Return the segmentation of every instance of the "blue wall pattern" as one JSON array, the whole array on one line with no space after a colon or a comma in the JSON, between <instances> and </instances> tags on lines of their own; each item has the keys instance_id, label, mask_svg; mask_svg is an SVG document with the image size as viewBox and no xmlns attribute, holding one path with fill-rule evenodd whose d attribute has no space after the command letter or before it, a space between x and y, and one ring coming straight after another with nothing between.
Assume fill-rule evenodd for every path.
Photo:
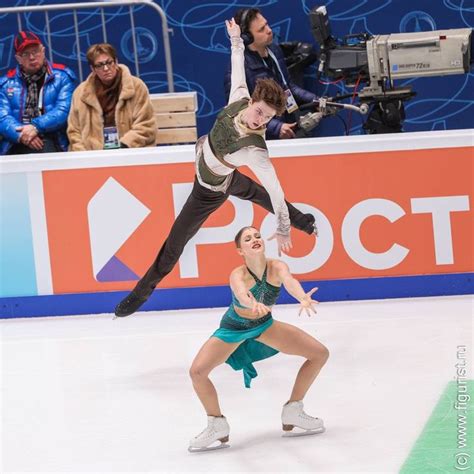
<instances>
[{"instance_id":1,"label":"blue wall pattern","mask_svg":"<svg viewBox=\"0 0 474 474\"><path fill-rule=\"evenodd\" d=\"M217 112L224 104L223 75L229 61L229 44L223 23L239 8L254 6L261 8L275 33L276 41L299 40L314 43L307 14L316 5L327 5L333 33L338 38L350 33L384 34L470 27L474 26L474 0L257 0L251 1L193 0L156 0L166 13L173 34L170 39L176 91L197 90L199 103L198 118L199 134L207 133ZM444 77L417 78L396 82L400 86L411 84L418 95L406 104L405 131L411 131L474 128L474 101L473 72L468 74ZM167 92L167 86L160 17L153 9L145 6L134 7L134 13L140 62L140 75L152 92ZM73 16L69 11L49 12L51 31L53 35L53 60L66 64L78 72ZM118 48L120 60L134 70L130 15L128 7L105 8L108 40ZM82 70L86 76L89 71L84 52L90 44L102 41L101 13L99 9L78 10ZM0 75L14 65L13 40L18 29L16 15L0 15ZM337 92L348 93L353 91L342 84L326 85L316 83L316 65L309 67L305 75L305 86L320 95L333 95ZM46 29L44 12L22 14L23 28L36 32L46 41ZM317 136L344 135L344 127L340 120L331 117L324 120L318 129ZM72 3L67 0L18 0L14 1L2 0L1 7L62 3ZM350 134L363 134L361 116L352 113ZM344 111L341 116L347 120L347 115Z\"/></svg>"}]
</instances>

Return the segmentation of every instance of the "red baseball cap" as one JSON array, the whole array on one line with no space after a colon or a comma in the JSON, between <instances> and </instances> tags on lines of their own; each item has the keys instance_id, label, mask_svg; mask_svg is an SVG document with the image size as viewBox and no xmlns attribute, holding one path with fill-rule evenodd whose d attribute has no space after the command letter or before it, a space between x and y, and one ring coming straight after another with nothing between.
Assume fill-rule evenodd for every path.
<instances>
[{"instance_id":1,"label":"red baseball cap","mask_svg":"<svg viewBox=\"0 0 474 474\"><path fill-rule=\"evenodd\" d=\"M34 45L42 45L42 43L38 36L30 31L20 31L17 35L14 41L14 46L16 53L21 53L27 46Z\"/></svg>"}]
</instances>

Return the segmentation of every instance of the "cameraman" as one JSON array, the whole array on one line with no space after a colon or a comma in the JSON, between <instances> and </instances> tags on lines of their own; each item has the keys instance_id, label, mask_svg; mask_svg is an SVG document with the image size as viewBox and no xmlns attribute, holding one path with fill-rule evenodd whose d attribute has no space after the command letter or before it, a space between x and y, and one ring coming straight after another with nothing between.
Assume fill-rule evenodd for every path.
<instances>
[{"instance_id":1,"label":"cameraman","mask_svg":"<svg viewBox=\"0 0 474 474\"><path fill-rule=\"evenodd\" d=\"M298 104L310 103L316 99L316 95L294 84L290 79L281 48L277 45L272 44L273 36L272 30L258 8L239 9L234 16L235 20L240 26L242 32L241 36L245 45L245 70L247 86L251 95L255 87L258 78L270 78L276 81L285 91L288 98L284 115L273 119L268 123L266 137L270 139L284 139L295 138ZM229 95L231 82L231 69L229 64L224 83L226 99Z\"/></svg>"}]
</instances>

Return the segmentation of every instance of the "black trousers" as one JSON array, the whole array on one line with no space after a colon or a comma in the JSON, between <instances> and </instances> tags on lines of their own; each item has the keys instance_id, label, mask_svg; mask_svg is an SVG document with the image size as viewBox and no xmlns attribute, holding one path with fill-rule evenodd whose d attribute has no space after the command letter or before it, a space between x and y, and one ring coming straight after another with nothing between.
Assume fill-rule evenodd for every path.
<instances>
[{"instance_id":1,"label":"black trousers","mask_svg":"<svg viewBox=\"0 0 474 474\"><path fill-rule=\"evenodd\" d=\"M194 236L201 227L206 219L225 202L230 195L241 199L250 201L273 213L273 209L268 192L260 185L235 169L231 183L226 193L212 191L204 187L195 179L192 191L175 221L166 240L160 250L154 262L135 287L135 291L142 296L148 296L162 279L172 270L179 259L187 242ZM313 219L311 215L301 213L291 204L287 202L291 226L311 234Z\"/></svg>"}]
</instances>

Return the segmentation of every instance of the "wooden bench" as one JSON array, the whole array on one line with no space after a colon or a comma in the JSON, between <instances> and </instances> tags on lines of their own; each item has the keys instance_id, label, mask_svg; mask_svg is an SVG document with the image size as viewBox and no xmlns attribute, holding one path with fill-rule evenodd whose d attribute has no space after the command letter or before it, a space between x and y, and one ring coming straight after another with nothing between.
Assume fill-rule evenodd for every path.
<instances>
[{"instance_id":1,"label":"wooden bench","mask_svg":"<svg viewBox=\"0 0 474 474\"><path fill-rule=\"evenodd\" d=\"M197 139L196 117L197 107L197 93L193 91L191 92L165 93L150 94L151 101L155 112L157 128L158 128L156 145L161 145L165 144L194 143Z\"/></svg>"}]
</instances>

